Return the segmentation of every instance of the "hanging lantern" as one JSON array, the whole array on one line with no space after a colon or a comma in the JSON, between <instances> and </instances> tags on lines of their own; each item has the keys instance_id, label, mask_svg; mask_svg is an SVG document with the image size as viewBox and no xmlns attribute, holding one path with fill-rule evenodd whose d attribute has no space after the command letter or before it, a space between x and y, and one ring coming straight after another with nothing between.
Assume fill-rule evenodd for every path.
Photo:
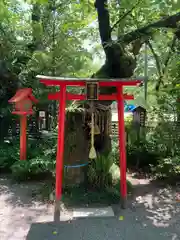
<instances>
[{"instance_id":1,"label":"hanging lantern","mask_svg":"<svg viewBox=\"0 0 180 240\"><path fill-rule=\"evenodd\" d=\"M33 103L37 103L37 99L32 95L32 89L28 88L24 88L26 89L19 89L16 93L9 101L9 102L13 104L13 114L24 115L29 115L33 114L33 107L32 109Z\"/></svg>"}]
</instances>

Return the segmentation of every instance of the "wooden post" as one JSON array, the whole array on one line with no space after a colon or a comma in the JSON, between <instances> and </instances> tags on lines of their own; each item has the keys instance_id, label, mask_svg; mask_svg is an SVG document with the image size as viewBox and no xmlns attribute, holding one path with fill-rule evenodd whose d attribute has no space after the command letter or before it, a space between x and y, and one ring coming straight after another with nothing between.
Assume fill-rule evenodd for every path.
<instances>
[{"instance_id":1,"label":"wooden post","mask_svg":"<svg viewBox=\"0 0 180 240\"><path fill-rule=\"evenodd\" d=\"M87 96L84 94L76 94L66 93L66 86L72 86L85 87L89 81L89 79L81 78L73 79L75 78L70 78L54 77L38 75L37 78L39 78L41 83L45 84L47 86L61 86L61 90L60 93L49 94L48 97L49 100L60 100L59 110L58 131L58 150L57 155L56 178L56 197L57 203L60 199L62 194L62 177L63 167L64 133L65 107L65 100L81 100L87 100ZM119 132L118 130L119 140L120 162L121 186L122 206L124 209L125 205L127 196L126 173L126 155L125 138L124 115L124 100L129 100L134 99L132 95L123 94L123 86L135 86L141 83L143 79L112 79L109 81L101 79L93 79L98 83L99 87L117 87L117 94L105 95L99 95L97 100L117 100L118 104L118 116L119 120L118 122ZM57 209L59 204L56 204Z\"/></svg>"},{"instance_id":2,"label":"wooden post","mask_svg":"<svg viewBox=\"0 0 180 240\"><path fill-rule=\"evenodd\" d=\"M56 167L56 193L55 206L54 219L55 221L59 221L60 215L60 202L62 195L62 190L63 170L63 166L64 146L64 140L65 120L65 115L66 95L66 85L64 84L63 83L60 87L59 104L58 123L58 131L57 148Z\"/></svg>"},{"instance_id":3,"label":"wooden post","mask_svg":"<svg viewBox=\"0 0 180 240\"><path fill-rule=\"evenodd\" d=\"M118 86L117 89L117 94L118 112L118 130L119 144L120 162L120 188L122 204L122 208L125 208L126 204L127 195L127 191L126 174L126 156L125 137L125 133L124 114L124 105L123 92L123 88L122 86Z\"/></svg>"},{"instance_id":4,"label":"wooden post","mask_svg":"<svg viewBox=\"0 0 180 240\"><path fill-rule=\"evenodd\" d=\"M21 117L20 115L20 160L26 160L26 135L27 121L27 117L26 115L22 115Z\"/></svg>"}]
</instances>

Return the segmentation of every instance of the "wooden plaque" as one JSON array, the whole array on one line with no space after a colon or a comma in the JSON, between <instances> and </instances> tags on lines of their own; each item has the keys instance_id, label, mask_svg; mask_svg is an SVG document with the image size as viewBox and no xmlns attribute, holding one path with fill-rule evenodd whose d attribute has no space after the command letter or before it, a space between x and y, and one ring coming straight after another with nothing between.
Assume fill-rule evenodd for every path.
<instances>
[{"instance_id":1,"label":"wooden plaque","mask_svg":"<svg viewBox=\"0 0 180 240\"><path fill-rule=\"evenodd\" d=\"M89 100L98 100L99 88L99 84L96 82L87 82L86 85L86 99Z\"/></svg>"}]
</instances>

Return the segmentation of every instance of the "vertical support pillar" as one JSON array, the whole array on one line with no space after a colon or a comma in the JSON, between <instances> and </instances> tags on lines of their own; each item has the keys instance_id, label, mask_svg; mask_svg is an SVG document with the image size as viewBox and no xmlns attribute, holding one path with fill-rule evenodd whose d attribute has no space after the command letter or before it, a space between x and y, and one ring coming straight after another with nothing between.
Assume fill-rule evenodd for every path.
<instances>
[{"instance_id":1,"label":"vertical support pillar","mask_svg":"<svg viewBox=\"0 0 180 240\"><path fill-rule=\"evenodd\" d=\"M26 160L26 137L27 121L27 116L25 115L21 115L20 118L20 160Z\"/></svg>"},{"instance_id":2,"label":"vertical support pillar","mask_svg":"<svg viewBox=\"0 0 180 240\"><path fill-rule=\"evenodd\" d=\"M125 137L125 133L124 114L124 107L123 90L123 86L118 86L117 89L117 94L118 112L118 130L119 144L120 162L120 190L121 194L122 208L125 208L126 206L127 192L126 173L126 154Z\"/></svg>"},{"instance_id":3,"label":"vertical support pillar","mask_svg":"<svg viewBox=\"0 0 180 240\"><path fill-rule=\"evenodd\" d=\"M60 87L59 109L58 116L58 131L57 148L56 167L56 189L55 196L56 194L55 205L54 220L57 221L59 221L60 215L60 202L62 194L62 190L63 170L63 166L64 146L64 140L65 120L65 115L66 95L66 85L64 84L63 83Z\"/></svg>"}]
</instances>

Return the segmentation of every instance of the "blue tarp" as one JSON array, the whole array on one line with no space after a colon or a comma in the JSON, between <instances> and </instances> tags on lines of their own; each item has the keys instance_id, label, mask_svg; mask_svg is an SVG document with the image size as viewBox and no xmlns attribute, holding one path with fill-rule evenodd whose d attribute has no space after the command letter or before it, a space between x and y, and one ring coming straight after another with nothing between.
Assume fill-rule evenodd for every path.
<instances>
[{"instance_id":1,"label":"blue tarp","mask_svg":"<svg viewBox=\"0 0 180 240\"><path fill-rule=\"evenodd\" d=\"M136 107L136 106L131 104L127 104L127 103L128 102L124 101L124 112L132 112Z\"/></svg>"}]
</instances>

